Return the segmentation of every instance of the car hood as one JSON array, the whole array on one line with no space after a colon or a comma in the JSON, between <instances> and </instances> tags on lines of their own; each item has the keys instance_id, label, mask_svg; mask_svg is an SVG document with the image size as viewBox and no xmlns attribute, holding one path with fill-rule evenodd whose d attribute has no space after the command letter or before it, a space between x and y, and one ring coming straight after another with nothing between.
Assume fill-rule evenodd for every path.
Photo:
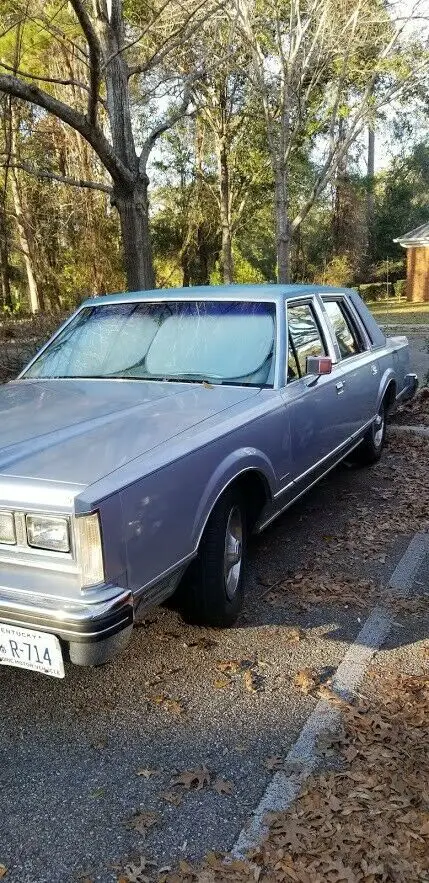
<instances>
[{"instance_id":1,"label":"car hood","mask_svg":"<svg viewBox=\"0 0 429 883\"><path fill-rule=\"evenodd\" d=\"M148 452L184 431L258 393L258 388L136 381L60 379L56 380L23 380L10 383L0 389L0 489L3 475L21 478L33 478L86 486L107 475L131 460Z\"/></svg>"}]
</instances>

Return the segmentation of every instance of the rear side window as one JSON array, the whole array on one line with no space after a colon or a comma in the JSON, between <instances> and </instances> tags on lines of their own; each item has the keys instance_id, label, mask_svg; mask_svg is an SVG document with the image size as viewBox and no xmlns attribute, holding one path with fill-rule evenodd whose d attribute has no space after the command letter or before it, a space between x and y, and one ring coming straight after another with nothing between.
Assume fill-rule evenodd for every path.
<instances>
[{"instance_id":1,"label":"rear side window","mask_svg":"<svg viewBox=\"0 0 429 883\"><path fill-rule=\"evenodd\" d=\"M349 317L339 301L330 300L323 302L336 338L342 359L348 358L358 353L362 350L357 334Z\"/></svg>"},{"instance_id":2,"label":"rear side window","mask_svg":"<svg viewBox=\"0 0 429 883\"><path fill-rule=\"evenodd\" d=\"M288 376L289 381L296 379L293 375L295 362L299 370L300 376L304 376L307 372L306 361L308 356L320 356L327 355L326 347L320 331L316 317L310 304L288 304L289 355Z\"/></svg>"}]
</instances>

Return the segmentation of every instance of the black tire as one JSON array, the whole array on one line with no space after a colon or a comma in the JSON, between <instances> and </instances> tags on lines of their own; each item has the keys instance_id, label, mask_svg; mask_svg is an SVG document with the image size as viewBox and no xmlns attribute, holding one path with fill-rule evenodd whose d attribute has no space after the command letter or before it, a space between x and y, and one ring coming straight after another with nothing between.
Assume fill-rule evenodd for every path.
<instances>
[{"instance_id":1,"label":"black tire","mask_svg":"<svg viewBox=\"0 0 429 883\"><path fill-rule=\"evenodd\" d=\"M209 518L202 537L197 558L189 568L180 591L180 605L183 618L190 623L220 628L231 627L235 623L243 605L244 589L244 571L247 547L246 514L243 498L238 489L232 488L225 492L216 504ZM227 535L231 540L234 530L238 537L241 532L241 548L240 540L235 538L234 548L229 550L231 565L227 564ZM238 562L233 563L234 559L240 553L239 567L236 571ZM229 579L230 574L234 574L234 579ZM241 531L237 530L240 523Z\"/></svg>"},{"instance_id":2,"label":"black tire","mask_svg":"<svg viewBox=\"0 0 429 883\"><path fill-rule=\"evenodd\" d=\"M387 409L385 402L383 402L380 408L377 418L368 430L362 442L356 449L353 456L354 461L359 465L364 466L372 465L376 463L380 460L384 446L386 437Z\"/></svg>"}]
</instances>

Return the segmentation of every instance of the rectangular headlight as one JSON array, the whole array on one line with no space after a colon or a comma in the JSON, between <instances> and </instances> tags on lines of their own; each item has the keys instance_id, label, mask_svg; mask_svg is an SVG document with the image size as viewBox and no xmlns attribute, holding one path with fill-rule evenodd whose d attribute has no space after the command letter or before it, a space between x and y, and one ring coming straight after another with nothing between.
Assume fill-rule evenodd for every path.
<instances>
[{"instance_id":1,"label":"rectangular headlight","mask_svg":"<svg viewBox=\"0 0 429 883\"><path fill-rule=\"evenodd\" d=\"M11 545L16 545L16 540L14 518L13 514L9 512L0 512L0 543Z\"/></svg>"},{"instance_id":2,"label":"rectangular headlight","mask_svg":"<svg viewBox=\"0 0 429 883\"><path fill-rule=\"evenodd\" d=\"M104 568L100 524L98 512L93 514L84 516L79 516L75 518L76 542L78 552L78 556L81 572L81 584L83 588L98 584L104 581Z\"/></svg>"},{"instance_id":3,"label":"rectangular headlight","mask_svg":"<svg viewBox=\"0 0 429 883\"><path fill-rule=\"evenodd\" d=\"M26 519L27 535L28 544L32 547L51 551L66 552L70 551L70 543L68 519L54 516L49 516L27 515Z\"/></svg>"}]
</instances>

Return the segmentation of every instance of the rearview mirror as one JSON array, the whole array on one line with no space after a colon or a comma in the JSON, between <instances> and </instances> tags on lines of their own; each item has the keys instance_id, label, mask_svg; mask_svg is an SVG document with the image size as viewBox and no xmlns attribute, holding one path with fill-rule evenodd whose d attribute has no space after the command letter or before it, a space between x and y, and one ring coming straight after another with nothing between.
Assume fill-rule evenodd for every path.
<instances>
[{"instance_id":1,"label":"rearview mirror","mask_svg":"<svg viewBox=\"0 0 429 883\"><path fill-rule=\"evenodd\" d=\"M310 375L318 377L322 375L326 375L332 373L332 359L327 356L308 356L306 360L306 373Z\"/></svg>"}]
</instances>

